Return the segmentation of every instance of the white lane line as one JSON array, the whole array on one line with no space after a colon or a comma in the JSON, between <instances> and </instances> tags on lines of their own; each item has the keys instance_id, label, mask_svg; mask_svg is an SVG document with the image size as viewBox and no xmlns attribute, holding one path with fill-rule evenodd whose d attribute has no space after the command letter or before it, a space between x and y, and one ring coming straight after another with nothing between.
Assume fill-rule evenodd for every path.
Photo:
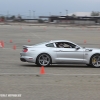
<instances>
[{"instance_id":1,"label":"white lane line","mask_svg":"<svg viewBox=\"0 0 100 100\"><path fill-rule=\"evenodd\" d=\"M41 36L38 35L34 33L30 32L28 33L33 34L33 36L39 39L42 39Z\"/></svg>"},{"instance_id":2,"label":"white lane line","mask_svg":"<svg viewBox=\"0 0 100 100\"><path fill-rule=\"evenodd\" d=\"M43 39L39 34L38 36L36 33L31 33L31 32L29 33L34 35L32 36L34 36L38 39L44 40L45 37L46 39L46 37L45 35Z\"/></svg>"},{"instance_id":3,"label":"white lane line","mask_svg":"<svg viewBox=\"0 0 100 100\"><path fill-rule=\"evenodd\" d=\"M91 75L95 76L100 75L100 74L59 74L47 73L47 75L53 75L57 76L55 75L60 76L77 76L75 75L80 76L84 76L82 75L87 76L93 76Z\"/></svg>"},{"instance_id":4,"label":"white lane line","mask_svg":"<svg viewBox=\"0 0 100 100\"><path fill-rule=\"evenodd\" d=\"M22 85L27 86L69 86L67 87L71 86L75 86L74 85L66 84L61 84L63 83L59 84L60 83L55 84L50 84L46 83L48 84L20 84L21 87L21 85L24 86ZM10 84L12 87L12 85L15 86L19 86L19 84ZM6 84L0 84L1 85L8 85Z\"/></svg>"},{"instance_id":5,"label":"white lane line","mask_svg":"<svg viewBox=\"0 0 100 100\"><path fill-rule=\"evenodd\" d=\"M36 75L40 73L38 73L0 73L0 75Z\"/></svg>"},{"instance_id":6,"label":"white lane line","mask_svg":"<svg viewBox=\"0 0 100 100\"><path fill-rule=\"evenodd\" d=\"M35 33L33 34L36 38L41 39L42 39L41 36L37 35Z\"/></svg>"},{"instance_id":7,"label":"white lane line","mask_svg":"<svg viewBox=\"0 0 100 100\"><path fill-rule=\"evenodd\" d=\"M0 73L0 75L39 75L39 73Z\"/></svg>"},{"instance_id":8,"label":"white lane line","mask_svg":"<svg viewBox=\"0 0 100 100\"><path fill-rule=\"evenodd\" d=\"M50 84L46 83L48 84L20 84L21 85L24 86L22 85L29 86L75 86L73 85L61 84ZM17 85L15 86L19 85L19 84L10 84L13 85ZM4 84L3 83L3 85L4 85Z\"/></svg>"},{"instance_id":9,"label":"white lane line","mask_svg":"<svg viewBox=\"0 0 100 100\"><path fill-rule=\"evenodd\" d=\"M80 76L84 76L82 75L87 76L98 76L96 75L100 76L100 74L57 74L49 73L45 73L47 74L43 74L43 75L47 75L60 76L77 76L75 75ZM41 75L40 73L0 73L0 75Z\"/></svg>"},{"instance_id":10,"label":"white lane line","mask_svg":"<svg viewBox=\"0 0 100 100\"><path fill-rule=\"evenodd\" d=\"M55 74L47 73L47 75L51 75L60 76L84 76L82 75L87 76L98 76L96 75L100 76L100 74Z\"/></svg>"}]
</instances>

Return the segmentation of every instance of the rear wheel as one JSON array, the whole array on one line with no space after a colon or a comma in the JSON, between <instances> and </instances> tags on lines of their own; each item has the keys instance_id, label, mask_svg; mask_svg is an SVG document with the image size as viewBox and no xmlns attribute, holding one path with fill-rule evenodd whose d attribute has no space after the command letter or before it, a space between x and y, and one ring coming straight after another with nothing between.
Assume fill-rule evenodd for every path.
<instances>
[{"instance_id":1,"label":"rear wheel","mask_svg":"<svg viewBox=\"0 0 100 100\"><path fill-rule=\"evenodd\" d=\"M51 58L48 54L44 53L41 54L37 57L36 64L40 66L49 66L51 62Z\"/></svg>"},{"instance_id":2,"label":"rear wheel","mask_svg":"<svg viewBox=\"0 0 100 100\"><path fill-rule=\"evenodd\" d=\"M100 66L100 54L96 54L92 56L90 60L90 64L94 67L99 68Z\"/></svg>"}]
</instances>

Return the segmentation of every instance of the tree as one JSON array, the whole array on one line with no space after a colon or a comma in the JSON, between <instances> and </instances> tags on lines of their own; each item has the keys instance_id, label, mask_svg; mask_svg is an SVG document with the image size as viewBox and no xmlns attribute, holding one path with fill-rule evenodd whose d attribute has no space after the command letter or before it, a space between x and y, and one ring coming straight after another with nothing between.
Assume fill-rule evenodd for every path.
<instances>
[{"instance_id":1,"label":"tree","mask_svg":"<svg viewBox=\"0 0 100 100\"><path fill-rule=\"evenodd\" d=\"M0 18L5 19L5 16L1 16Z\"/></svg>"},{"instance_id":2,"label":"tree","mask_svg":"<svg viewBox=\"0 0 100 100\"><path fill-rule=\"evenodd\" d=\"M21 20L22 19L21 15L17 15L19 16L17 18Z\"/></svg>"},{"instance_id":3,"label":"tree","mask_svg":"<svg viewBox=\"0 0 100 100\"><path fill-rule=\"evenodd\" d=\"M16 18L15 15L14 15L9 18L13 20Z\"/></svg>"},{"instance_id":4,"label":"tree","mask_svg":"<svg viewBox=\"0 0 100 100\"><path fill-rule=\"evenodd\" d=\"M72 17L76 17L76 15L74 14L72 14Z\"/></svg>"},{"instance_id":5,"label":"tree","mask_svg":"<svg viewBox=\"0 0 100 100\"><path fill-rule=\"evenodd\" d=\"M5 20L5 16L1 16L0 19L0 21L4 21Z\"/></svg>"},{"instance_id":6,"label":"tree","mask_svg":"<svg viewBox=\"0 0 100 100\"><path fill-rule=\"evenodd\" d=\"M91 16L99 16L99 12L95 11L92 11L91 14Z\"/></svg>"},{"instance_id":7,"label":"tree","mask_svg":"<svg viewBox=\"0 0 100 100\"><path fill-rule=\"evenodd\" d=\"M44 23L45 22L41 19L38 19L39 24L40 23Z\"/></svg>"},{"instance_id":8,"label":"tree","mask_svg":"<svg viewBox=\"0 0 100 100\"><path fill-rule=\"evenodd\" d=\"M19 14L16 19L16 21L21 22L19 21L23 21L21 16Z\"/></svg>"}]
</instances>

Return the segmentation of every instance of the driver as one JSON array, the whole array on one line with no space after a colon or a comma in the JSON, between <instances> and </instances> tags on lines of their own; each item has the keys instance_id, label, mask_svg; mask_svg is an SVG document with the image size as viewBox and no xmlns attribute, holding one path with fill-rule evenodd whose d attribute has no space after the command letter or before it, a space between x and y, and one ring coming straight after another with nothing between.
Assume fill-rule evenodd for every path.
<instances>
[{"instance_id":1,"label":"driver","mask_svg":"<svg viewBox=\"0 0 100 100\"><path fill-rule=\"evenodd\" d=\"M63 43L59 43L59 48L64 48L64 47Z\"/></svg>"}]
</instances>

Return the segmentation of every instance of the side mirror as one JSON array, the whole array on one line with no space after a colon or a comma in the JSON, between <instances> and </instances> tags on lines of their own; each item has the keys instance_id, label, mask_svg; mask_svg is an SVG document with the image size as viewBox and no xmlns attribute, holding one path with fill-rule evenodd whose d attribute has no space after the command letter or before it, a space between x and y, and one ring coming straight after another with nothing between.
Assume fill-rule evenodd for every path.
<instances>
[{"instance_id":1,"label":"side mirror","mask_svg":"<svg viewBox=\"0 0 100 100\"><path fill-rule=\"evenodd\" d=\"M78 46L75 47L76 51L77 50L81 48Z\"/></svg>"}]
</instances>

